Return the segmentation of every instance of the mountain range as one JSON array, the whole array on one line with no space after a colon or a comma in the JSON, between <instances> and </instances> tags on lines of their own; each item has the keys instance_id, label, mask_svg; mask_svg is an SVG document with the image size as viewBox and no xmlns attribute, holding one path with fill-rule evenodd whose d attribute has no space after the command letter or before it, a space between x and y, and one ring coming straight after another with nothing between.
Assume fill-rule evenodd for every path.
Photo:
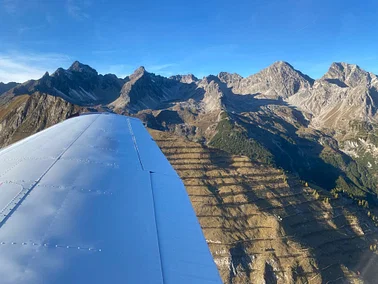
<instances>
[{"instance_id":1,"label":"mountain range","mask_svg":"<svg viewBox=\"0 0 378 284\"><path fill-rule=\"evenodd\" d=\"M256 165L261 165L272 175L282 175L287 188L294 191L308 192L317 196L324 194L327 205L318 206L336 206L332 202L353 206L363 212L358 217L375 237L378 221L377 201L378 167L378 134L376 128L378 124L378 77L356 65L344 63L332 63L328 71L320 79L314 80L283 61L276 62L256 74L244 78L240 75L224 72L199 79L192 74L172 76L168 78L153 74L140 67L132 74L122 79L112 74L102 75L89 66L76 61L67 69L59 68L51 75L46 73L42 78L21 83L0 84L0 145L4 146L43 129L80 112L95 111L108 111L139 117L153 131L164 131L165 135L154 132L157 137L166 137L161 146L169 139L178 139L208 153L211 165L224 175L237 169L242 171L243 167L217 159L211 159L212 151L234 160L242 156ZM222 277L231 283L245 283L252 278L244 275L251 269L252 259L246 264L240 260L231 262L252 247L243 246L231 252ZM358 279L361 272L349 263L329 274L322 273L318 283L325 282L341 277L345 279ZM278 266L266 260L260 276L269 284L279 280L278 274L274 271ZM232 214L224 208L221 186L213 185L209 190L227 220ZM298 244L312 247L314 262L335 265L318 256L318 249L300 239ZM234 186L241 186L251 194L251 187L239 180ZM372 280L371 271L366 269L363 279L368 282ZM368 252L374 251L368 245L374 245L373 237L366 240ZM283 223L282 228L284 236L293 229ZM308 282L313 275L306 276L302 275L296 280ZM242 243L246 235L232 233ZM292 270L299 265L294 261L287 266ZM320 271L321 267L314 264L314 271ZM252 205L255 201L248 199L247 204ZM186 161L187 156L175 157ZM265 181L261 178L261 186L266 185ZM359 250L354 245L348 249ZM208 184L207 178L202 178L203 182ZM351 230L343 234L354 234ZM264 190L269 191L269 185Z\"/></svg>"}]
</instances>

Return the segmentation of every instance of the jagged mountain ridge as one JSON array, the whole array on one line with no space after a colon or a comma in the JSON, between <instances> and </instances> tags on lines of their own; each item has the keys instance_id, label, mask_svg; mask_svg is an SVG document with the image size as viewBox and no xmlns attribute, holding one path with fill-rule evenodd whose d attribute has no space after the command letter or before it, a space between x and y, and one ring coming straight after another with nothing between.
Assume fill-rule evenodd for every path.
<instances>
[{"instance_id":1,"label":"jagged mountain ridge","mask_svg":"<svg viewBox=\"0 0 378 284\"><path fill-rule=\"evenodd\" d=\"M217 76L230 87L235 94L250 95L259 95L265 98L276 99L289 97L301 90L309 88L312 86L314 80L308 76L303 74L299 71L294 69L288 62L278 61L254 75L244 78L237 74L231 74L224 72L222 72Z\"/></svg>"},{"instance_id":2,"label":"jagged mountain ridge","mask_svg":"<svg viewBox=\"0 0 378 284\"><path fill-rule=\"evenodd\" d=\"M14 82L4 83L0 82L0 95L8 91L18 85L18 83Z\"/></svg>"},{"instance_id":3,"label":"jagged mountain ridge","mask_svg":"<svg viewBox=\"0 0 378 284\"><path fill-rule=\"evenodd\" d=\"M37 92L50 95L61 98L69 102L82 106L89 106L109 103L115 100L119 95L119 93L126 79L119 79L114 74L99 75L96 70L88 66L77 61L76 61L66 70L59 67L51 76L47 71L41 79L37 80L31 80L16 86L7 92L2 97L2 101L7 101L18 95L31 95Z\"/></svg>"},{"instance_id":4,"label":"jagged mountain ridge","mask_svg":"<svg viewBox=\"0 0 378 284\"><path fill-rule=\"evenodd\" d=\"M144 109L155 109L161 107L161 104L172 101L181 100L187 100L190 98L196 98L198 94L197 87L195 83L195 77L191 78L190 75L186 77L167 78L147 72L144 67L139 67L133 74L129 76L128 81L123 86L119 97L113 102L109 106L118 112L123 112L125 111L134 113Z\"/></svg>"},{"instance_id":5,"label":"jagged mountain ridge","mask_svg":"<svg viewBox=\"0 0 378 284\"><path fill-rule=\"evenodd\" d=\"M373 122L377 121L378 91L378 81L377 76L361 69L358 66L344 63L333 63L326 74L320 79L315 81L313 87L310 89L299 92L288 99L288 102L299 107L302 110L310 112L314 117L312 123L315 127L320 128L343 129L348 128L350 122L356 121Z\"/></svg>"},{"instance_id":6,"label":"jagged mountain ridge","mask_svg":"<svg viewBox=\"0 0 378 284\"><path fill-rule=\"evenodd\" d=\"M327 73L320 79L314 80L293 68L290 64L280 61L273 64L254 75L244 78L237 74L222 72L215 76L208 76L200 80L191 74L174 76L167 78L147 72L143 67L138 68L133 74L123 79L118 78L113 74L100 75L92 68L76 61L66 70L60 68L50 76L47 72L40 80L32 80L19 85L10 90L3 96L2 100L18 95L31 94L38 92L60 97L72 103L84 106L107 104L116 111L134 113L144 109L155 109L164 108L167 102L187 101L191 98L202 102L201 107L206 111L224 108L224 99L228 101L229 106L261 104L257 99L284 101L288 104L297 107L306 113L316 128L333 128L338 127L345 128L347 123L353 119L363 121L377 121L378 81L377 76L361 69L356 65L341 63L333 63ZM242 95L248 97L233 96L231 95Z\"/></svg>"}]
</instances>

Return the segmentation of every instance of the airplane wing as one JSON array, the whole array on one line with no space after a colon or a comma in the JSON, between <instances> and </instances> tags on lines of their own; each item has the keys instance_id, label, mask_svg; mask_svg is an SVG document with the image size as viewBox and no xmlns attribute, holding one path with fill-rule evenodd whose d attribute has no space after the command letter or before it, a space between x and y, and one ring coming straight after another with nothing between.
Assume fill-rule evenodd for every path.
<instances>
[{"instance_id":1,"label":"airplane wing","mask_svg":"<svg viewBox=\"0 0 378 284\"><path fill-rule=\"evenodd\" d=\"M138 119L112 114L103 113L84 115L69 119L27 138L0 151L0 283L176 283L221 283L219 275L182 182L161 151Z\"/></svg>"}]
</instances>

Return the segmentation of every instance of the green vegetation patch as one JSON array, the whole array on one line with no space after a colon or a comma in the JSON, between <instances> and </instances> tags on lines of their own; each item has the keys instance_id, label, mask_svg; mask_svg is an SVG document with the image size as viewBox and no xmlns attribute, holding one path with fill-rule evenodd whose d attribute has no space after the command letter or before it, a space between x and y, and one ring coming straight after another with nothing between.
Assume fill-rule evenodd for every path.
<instances>
[{"instance_id":1,"label":"green vegetation patch","mask_svg":"<svg viewBox=\"0 0 378 284\"><path fill-rule=\"evenodd\" d=\"M232 123L230 119L226 113L221 113L221 120L218 125L216 129L217 133L215 135L211 140L209 144L211 146L225 151L235 155L245 155L254 160L269 164L273 164L273 155L259 143L253 139L248 137L244 129Z\"/></svg>"}]
</instances>

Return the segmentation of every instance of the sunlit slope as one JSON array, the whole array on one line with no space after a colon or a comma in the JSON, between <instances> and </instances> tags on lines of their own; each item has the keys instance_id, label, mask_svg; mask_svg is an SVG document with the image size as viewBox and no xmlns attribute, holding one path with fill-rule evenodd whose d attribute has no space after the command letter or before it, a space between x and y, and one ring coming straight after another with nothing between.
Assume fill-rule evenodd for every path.
<instances>
[{"instance_id":1,"label":"sunlit slope","mask_svg":"<svg viewBox=\"0 0 378 284\"><path fill-rule=\"evenodd\" d=\"M260 283L264 280L268 283L321 283L346 281L357 283L362 281L373 283L376 276L374 269L377 265L375 252L377 239L377 231L365 208L337 195L333 195L320 189L315 190L305 182L285 174L282 170L261 164L254 163L244 156L233 156L215 149L210 149L201 145L167 133L151 130L152 135L183 180L221 275L225 283Z\"/></svg>"}]
</instances>

